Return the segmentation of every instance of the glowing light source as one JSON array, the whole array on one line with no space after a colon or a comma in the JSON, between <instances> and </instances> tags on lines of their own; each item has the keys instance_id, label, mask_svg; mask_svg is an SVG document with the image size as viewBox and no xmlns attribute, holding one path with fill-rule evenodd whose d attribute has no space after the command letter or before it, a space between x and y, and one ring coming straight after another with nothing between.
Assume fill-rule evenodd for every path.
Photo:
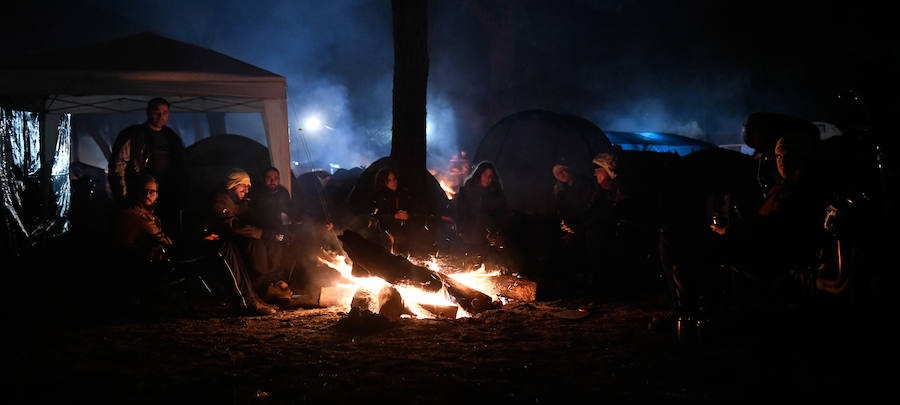
<instances>
[{"instance_id":1,"label":"glowing light source","mask_svg":"<svg viewBox=\"0 0 900 405\"><path fill-rule=\"evenodd\" d=\"M323 126L322 121L318 117L314 116L309 116L304 121L304 130L311 132L316 132L320 130Z\"/></svg>"}]
</instances>

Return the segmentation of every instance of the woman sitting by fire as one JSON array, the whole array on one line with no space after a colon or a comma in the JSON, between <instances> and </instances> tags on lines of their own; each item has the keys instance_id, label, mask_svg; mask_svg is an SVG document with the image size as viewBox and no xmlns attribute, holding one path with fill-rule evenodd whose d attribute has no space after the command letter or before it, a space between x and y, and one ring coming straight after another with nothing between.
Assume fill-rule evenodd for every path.
<instances>
[{"instance_id":1,"label":"woman sitting by fire","mask_svg":"<svg viewBox=\"0 0 900 405\"><path fill-rule=\"evenodd\" d=\"M407 252L409 246L407 236L408 226L407 222L410 218L407 199L402 197L399 188L399 180L396 169L389 167L384 167L376 174L373 192L372 205L370 212L373 220L369 228L378 231L375 238L381 241L383 246L395 253Z\"/></svg>"},{"instance_id":2,"label":"woman sitting by fire","mask_svg":"<svg viewBox=\"0 0 900 405\"><path fill-rule=\"evenodd\" d=\"M458 194L458 228L463 242L470 248L483 248L490 244L497 245L500 241L494 238L499 237L503 218L506 208L506 202L498 172L492 163L486 161L480 163L465 182Z\"/></svg>"}]
</instances>

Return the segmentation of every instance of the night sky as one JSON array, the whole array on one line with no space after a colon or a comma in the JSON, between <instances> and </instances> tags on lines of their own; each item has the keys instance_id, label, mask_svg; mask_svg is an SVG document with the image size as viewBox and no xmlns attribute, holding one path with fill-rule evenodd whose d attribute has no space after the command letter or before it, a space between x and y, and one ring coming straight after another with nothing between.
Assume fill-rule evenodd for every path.
<instances>
[{"instance_id":1,"label":"night sky","mask_svg":"<svg viewBox=\"0 0 900 405\"><path fill-rule=\"evenodd\" d=\"M428 135L430 159L444 159L459 148L473 151L488 128L508 114L538 108L582 116L607 130L672 132L718 143L741 143L740 127L744 118L753 111L776 111L815 121L828 121L833 98L842 90L855 89L886 111L896 106L898 48L888 35L895 29L887 8L856 1L834 6L827 2L791 3L780 1L739 2L717 1L431 1L429 19ZM364 164L389 153L393 56L390 1L384 0L286 1L83 1L6 5L2 12L4 58L21 57L30 51L77 46L147 31L215 50L286 77L291 128L303 127L305 118L315 115L331 129L308 136L314 158L349 166ZM260 139L262 131L240 121L229 122L229 131ZM294 148L292 158L302 160L306 152Z\"/></svg>"}]
</instances>

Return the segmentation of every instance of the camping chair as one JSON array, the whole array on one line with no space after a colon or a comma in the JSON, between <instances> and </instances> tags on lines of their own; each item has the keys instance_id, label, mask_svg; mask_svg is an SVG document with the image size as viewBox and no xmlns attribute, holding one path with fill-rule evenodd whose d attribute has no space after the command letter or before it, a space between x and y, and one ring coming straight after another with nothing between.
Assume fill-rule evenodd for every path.
<instances>
[{"instance_id":1,"label":"camping chair","mask_svg":"<svg viewBox=\"0 0 900 405\"><path fill-rule=\"evenodd\" d=\"M165 277L168 286L185 309L190 311L194 309L194 305L200 301L215 300L218 296L223 304L231 299L231 295L237 295L237 303L241 308L246 309L248 305L246 299L237 286L236 274L223 255L221 243L215 240L202 239L191 247L189 255L175 259L173 255L164 252L167 264L168 271Z\"/></svg>"}]
</instances>

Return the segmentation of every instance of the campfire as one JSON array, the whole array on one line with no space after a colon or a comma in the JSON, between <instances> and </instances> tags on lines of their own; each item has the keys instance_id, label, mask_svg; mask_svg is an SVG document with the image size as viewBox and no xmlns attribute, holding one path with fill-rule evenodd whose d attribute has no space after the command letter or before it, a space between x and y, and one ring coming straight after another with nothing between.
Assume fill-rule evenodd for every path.
<instances>
[{"instance_id":1,"label":"campfire","mask_svg":"<svg viewBox=\"0 0 900 405\"><path fill-rule=\"evenodd\" d=\"M383 315L391 319L408 318L453 318L468 317L486 310L497 309L512 301L529 302L535 300L536 284L514 275L504 275L498 270L488 271L483 264L473 269L459 269L450 262L433 256L419 264L413 262L414 259L395 256L377 245L348 230L339 237L349 257L337 254L330 254L318 258L320 262L340 273L345 281L339 284L321 288L319 305L344 307L348 310L355 308Z\"/></svg>"}]
</instances>

